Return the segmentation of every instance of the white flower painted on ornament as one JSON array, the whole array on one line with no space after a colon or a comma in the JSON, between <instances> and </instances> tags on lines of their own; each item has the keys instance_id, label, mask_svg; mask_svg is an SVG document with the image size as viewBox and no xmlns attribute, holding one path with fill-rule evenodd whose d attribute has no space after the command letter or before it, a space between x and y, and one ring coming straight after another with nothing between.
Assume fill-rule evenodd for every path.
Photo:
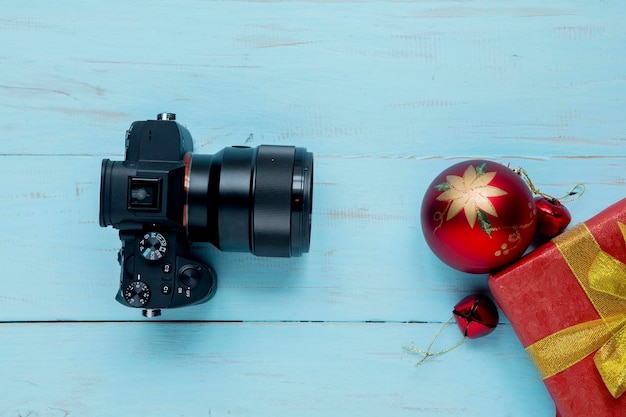
<instances>
[{"instance_id":1,"label":"white flower painted on ornament","mask_svg":"<svg viewBox=\"0 0 626 417\"><path fill-rule=\"evenodd\" d=\"M490 237L492 228L488 215L499 217L496 209L490 200L490 198L502 196L507 194L507 192L497 187L489 185L496 175L496 172L486 172L487 166L485 162L476 167L469 165L464 172L463 176L451 175L446 175L446 181L436 185L434 188L439 191L443 191L436 200L449 202L447 209L446 221L450 220L463 211L470 227L474 229L477 219L481 229Z\"/></svg>"}]
</instances>

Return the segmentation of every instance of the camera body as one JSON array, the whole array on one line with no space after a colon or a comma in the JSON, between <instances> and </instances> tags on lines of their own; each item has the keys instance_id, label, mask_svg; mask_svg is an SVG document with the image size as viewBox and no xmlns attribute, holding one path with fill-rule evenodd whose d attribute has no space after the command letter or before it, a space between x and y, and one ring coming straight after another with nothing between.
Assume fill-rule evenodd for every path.
<instances>
[{"instance_id":1,"label":"camera body","mask_svg":"<svg viewBox=\"0 0 626 417\"><path fill-rule=\"evenodd\" d=\"M214 295L217 287L217 275L211 266L190 258L189 251L191 241L207 241L224 251L248 251L260 256L297 256L309 250L313 156L303 148L282 146L236 147L226 148L214 155L194 155L191 135L187 129L176 122L173 113L162 113L154 120L133 122L126 134L126 152L124 161L102 160L99 222L102 227L111 226L118 229L122 247L117 258L121 266L120 287L115 300L126 306L141 308L146 317L160 316L160 309L180 307L205 302Z\"/></svg>"}]
</instances>

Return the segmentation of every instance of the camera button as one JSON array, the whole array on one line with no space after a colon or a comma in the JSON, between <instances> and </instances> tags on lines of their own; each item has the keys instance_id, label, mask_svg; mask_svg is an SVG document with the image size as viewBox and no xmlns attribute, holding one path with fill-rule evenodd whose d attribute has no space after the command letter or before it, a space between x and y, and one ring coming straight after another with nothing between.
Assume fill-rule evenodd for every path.
<instances>
[{"instance_id":1,"label":"camera button","mask_svg":"<svg viewBox=\"0 0 626 417\"><path fill-rule=\"evenodd\" d=\"M199 284L202 277L202 271L200 267L194 267L188 266L180 271L179 275L179 279L182 284L188 287L189 290L196 288Z\"/></svg>"},{"instance_id":2,"label":"camera button","mask_svg":"<svg viewBox=\"0 0 626 417\"><path fill-rule=\"evenodd\" d=\"M163 267L163 272L167 274L171 273L172 267L170 263L166 263Z\"/></svg>"},{"instance_id":3,"label":"camera button","mask_svg":"<svg viewBox=\"0 0 626 417\"><path fill-rule=\"evenodd\" d=\"M164 295L168 295L171 293L172 289L171 285L166 283L165 283L161 285L161 293Z\"/></svg>"}]
</instances>

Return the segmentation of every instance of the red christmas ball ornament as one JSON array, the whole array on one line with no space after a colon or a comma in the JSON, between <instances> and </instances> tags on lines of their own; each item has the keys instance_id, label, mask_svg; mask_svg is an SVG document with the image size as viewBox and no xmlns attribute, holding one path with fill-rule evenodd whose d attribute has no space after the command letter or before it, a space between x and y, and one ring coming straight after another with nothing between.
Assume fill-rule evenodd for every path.
<instances>
[{"instance_id":1,"label":"red christmas ball ornament","mask_svg":"<svg viewBox=\"0 0 626 417\"><path fill-rule=\"evenodd\" d=\"M421 209L421 221L423 233L429 247L443 262L456 269L470 273L489 273L518 259L531 243L536 229L537 217L535 202L530 188L518 174L511 169L496 162L484 160L469 160L452 165L437 176L428 187L423 199Z\"/></svg>"},{"instance_id":2,"label":"red christmas ball ornament","mask_svg":"<svg viewBox=\"0 0 626 417\"><path fill-rule=\"evenodd\" d=\"M547 198L543 196L535 196L535 203L537 210L537 233L543 237L550 239L562 233L571 221L571 215L569 211L558 199L549 197Z\"/></svg>"},{"instance_id":3,"label":"red christmas ball ornament","mask_svg":"<svg viewBox=\"0 0 626 417\"><path fill-rule=\"evenodd\" d=\"M497 308L491 299L483 295L475 294L466 297L456 304L453 311L453 315L461 332L468 338L473 339L485 336L492 332L498 324L499 316Z\"/></svg>"}]
</instances>

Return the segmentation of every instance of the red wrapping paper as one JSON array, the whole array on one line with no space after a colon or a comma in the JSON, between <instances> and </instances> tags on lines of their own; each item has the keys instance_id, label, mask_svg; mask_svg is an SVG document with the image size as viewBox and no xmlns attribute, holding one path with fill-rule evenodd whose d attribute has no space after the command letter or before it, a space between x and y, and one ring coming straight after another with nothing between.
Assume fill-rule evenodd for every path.
<instances>
[{"instance_id":1,"label":"red wrapping paper","mask_svg":"<svg viewBox=\"0 0 626 417\"><path fill-rule=\"evenodd\" d=\"M509 267L489 277L489 285L494 297L525 348L542 339L570 326L600 318L598 313L575 277L560 251L553 242L548 242L531 252ZM616 399L611 394L604 383L594 363L592 354L563 371L543 381L556 405L557 415L564 417L626 417L626 394ZM626 263L626 243L617 222L626 223L626 198L609 207L585 223L598 243L601 249L621 262Z\"/></svg>"}]
</instances>

